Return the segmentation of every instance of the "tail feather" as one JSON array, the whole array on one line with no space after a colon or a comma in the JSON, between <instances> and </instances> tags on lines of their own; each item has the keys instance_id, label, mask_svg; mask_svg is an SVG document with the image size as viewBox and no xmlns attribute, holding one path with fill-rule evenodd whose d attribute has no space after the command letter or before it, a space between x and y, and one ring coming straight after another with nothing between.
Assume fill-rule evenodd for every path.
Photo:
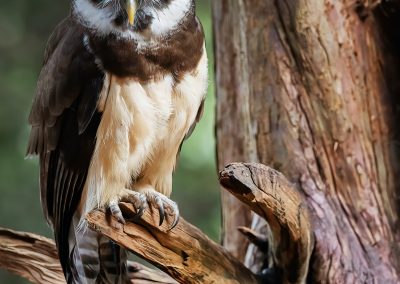
<instances>
[{"instance_id":1,"label":"tail feather","mask_svg":"<svg viewBox=\"0 0 400 284\"><path fill-rule=\"evenodd\" d=\"M100 268L101 266L99 277L100 283L127 283L127 252L122 248L108 239L104 237L100 238Z\"/></svg>"},{"instance_id":2,"label":"tail feather","mask_svg":"<svg viewBox=\"0 0 400 284\"><path fill-rule=\"evenodd\" d=\"M70 229L69 240L70 255L67 269L66 278L68 284L121 284L127 282L127 251L97 232L88 228L82 229L78 229L77 225L74 221Z\"/></svg>"}]
</instances>

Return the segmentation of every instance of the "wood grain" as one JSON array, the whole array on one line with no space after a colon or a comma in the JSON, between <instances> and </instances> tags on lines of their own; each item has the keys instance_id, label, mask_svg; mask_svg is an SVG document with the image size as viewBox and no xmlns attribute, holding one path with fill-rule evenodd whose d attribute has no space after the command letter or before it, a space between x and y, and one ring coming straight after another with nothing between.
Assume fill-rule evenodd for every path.
<instances>
[{"instance_id":1,"label":"wood grain","mask_svg":"<svg viewBox=\"0 0 400 284\"><path fill-rule=\"evenodd\" d=\"M53 241L44 237L29 233L17 232L10 230L0 228L0 268L5 269L26 279L33 283L41 283L48 284L52 283L57 284L64 284L65 281L55 245Z\"/></svg>"}]
</instances>

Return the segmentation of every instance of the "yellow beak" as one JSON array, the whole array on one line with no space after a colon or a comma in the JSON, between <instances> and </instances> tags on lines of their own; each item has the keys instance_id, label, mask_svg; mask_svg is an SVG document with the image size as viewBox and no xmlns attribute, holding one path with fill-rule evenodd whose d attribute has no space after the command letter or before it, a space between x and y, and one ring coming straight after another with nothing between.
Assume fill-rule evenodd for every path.
<instances>
[{"instance_id":1,"label":"yellow beak","mask_svg":"<svg viewBox=\"0 0 400 284\"><path fill-rule=\"evenodd\" d=\"M127 9L129 24L132 26L134 23L135 16L136 10L136 1L134 0L127 0Z\"/></svg>"}]
</instances>

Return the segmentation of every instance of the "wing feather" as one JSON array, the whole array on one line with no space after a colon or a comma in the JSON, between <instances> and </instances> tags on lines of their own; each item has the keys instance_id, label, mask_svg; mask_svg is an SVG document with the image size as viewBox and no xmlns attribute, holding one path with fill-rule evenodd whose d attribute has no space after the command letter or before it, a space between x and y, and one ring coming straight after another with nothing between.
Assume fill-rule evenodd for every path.
<instances>
[{"instance_id":1,"label":"wing feather","mask_svg":"<svg viewBox=\"0 0 400 284\"><path fill-rule=\"evenodd\" d=\"M72 219L76 209L79 204L95 144L96 133L102 115L97 110L97 104L104 80L104 74L96 65L94 56L87 51L83 43L83 29L69 17L56 27L48 43L45 52L44 64L40 73L36 93L29 118L29 122L32 127L28 146L27 155L40 155L40 181L42 205L46 217L53 227L59 252L60 260L67 278L71 277L71 271L68 271L69 255L68 235Z\"/></svg>"},{"instance_id":2,"label":"wing feather","mask_svg":"<svg viewBox=\"0 0 400 284\"><path fill-rule=\"evenodd\" d=\"M184 138L184 140L188 139L193 133L194 130L197 125L201 119L204 113L204 110L205 98L204 98L201 103L198 110L195 120L190 127Z\"/></svg>"}]
</instances>

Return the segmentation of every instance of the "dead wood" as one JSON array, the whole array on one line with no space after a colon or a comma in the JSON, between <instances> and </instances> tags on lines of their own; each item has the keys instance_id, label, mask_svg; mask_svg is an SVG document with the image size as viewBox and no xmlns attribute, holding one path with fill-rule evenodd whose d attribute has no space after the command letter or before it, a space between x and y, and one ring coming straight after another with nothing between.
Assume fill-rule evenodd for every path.
<instances>
[{"instance_id":1,"label":"dead wood","mask_svg":"<svg viewBox=\"0 0 400 284\"><path fill-rule=\"evenodd\" d=\"M57 250L53 241L44 237L29 233L17 232L10 230L0 228L0 268L5 269L34 283L44 283L60 284L65 282L61 267L58 258Z\"/></svg>"}]
</instances>

